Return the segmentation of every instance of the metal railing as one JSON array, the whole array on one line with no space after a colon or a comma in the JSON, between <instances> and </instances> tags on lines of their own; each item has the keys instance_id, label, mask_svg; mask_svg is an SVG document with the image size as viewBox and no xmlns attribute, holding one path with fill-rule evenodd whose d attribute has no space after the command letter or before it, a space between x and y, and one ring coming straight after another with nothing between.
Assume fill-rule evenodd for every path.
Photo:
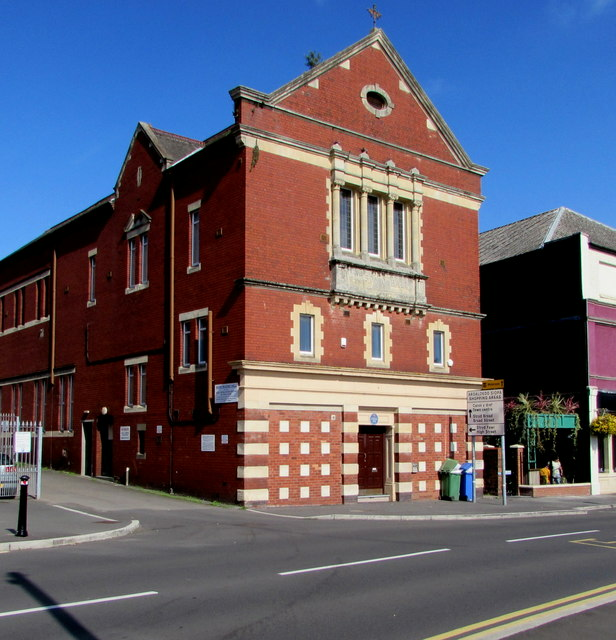
<instances>
[{"instance_id":1,"label":"metal railing","mask_svg":"<svg viewBox=\"0 0 616 640\"><path fill-rule=\"evenodd\" d=\"M17 482L22 475L28 475L30 494L36 498L40 498L42 475L41 471L42 461L43 427L41 423L22 421L16 415L4 413L0 415L0 452L5 460L9 460L14 470L15 478ZM0 482L4 486L0 487L0 497L11 495L13 488L10 476L7 482Z\"/></svg>"}]
</instances>

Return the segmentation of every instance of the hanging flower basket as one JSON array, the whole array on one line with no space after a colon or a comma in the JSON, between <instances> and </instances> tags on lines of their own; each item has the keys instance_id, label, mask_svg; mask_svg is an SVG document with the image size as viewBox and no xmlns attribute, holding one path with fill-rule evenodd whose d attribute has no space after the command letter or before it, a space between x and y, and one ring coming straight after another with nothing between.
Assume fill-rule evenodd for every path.
<instances>
[{"instance_id":1,"label":"hanging flower basket","mask_svg":"<svg viewBox=\"0 0 616 640\"><path fill-rule=\"evenodd\" d=\"M601 436L610 435L616 435L616 415L608 414L604 414L594 419L590 424L590 429L593 434Z\"/></svg>"}]
</instances>

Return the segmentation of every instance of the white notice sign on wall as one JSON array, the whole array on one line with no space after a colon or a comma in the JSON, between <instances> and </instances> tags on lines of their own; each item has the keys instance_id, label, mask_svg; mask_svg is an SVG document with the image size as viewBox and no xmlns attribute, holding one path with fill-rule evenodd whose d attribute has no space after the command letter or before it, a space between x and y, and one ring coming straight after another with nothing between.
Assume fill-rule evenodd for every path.
<instances>
[{"instance_id":1,"label":"white notice sign on wall","mask_svg":"<svg viewBox=\"0 0 616 640\"><path fill-rule=\"evenodd\" d=\"M209 434L201 434L201 452L211 452L215 451L215 435Z\"/></svg>"}]
</instances>

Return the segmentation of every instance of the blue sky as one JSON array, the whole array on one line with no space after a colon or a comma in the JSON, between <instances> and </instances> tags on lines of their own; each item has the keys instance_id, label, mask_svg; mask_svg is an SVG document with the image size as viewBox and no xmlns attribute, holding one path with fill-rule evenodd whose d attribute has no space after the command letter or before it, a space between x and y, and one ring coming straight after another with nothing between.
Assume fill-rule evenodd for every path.
<instances>
[{"instance_id":1,"label":"blue sky","mask_svg":"<svg viewBox=\"0 0 616 640\"><path fill-rule=\"evenodd\" d=\"M0 0L0 97L0 129L3 141L0 190L0 258L13 252L49 228L111 193L137 121L182 135L203 140L232 123L232 104L227 91L240 84L269 93L305 71L305 56L311 49L328 58L366 35L372 27L368 0L236 0L232 3L203 0ZM482 184L486 200L479 215L482 231L564 205L610 226L616 225L616 0L383 0L376 4L383 17L378 22L474 162L490 169Z\"/></svg>"}]
</instances>

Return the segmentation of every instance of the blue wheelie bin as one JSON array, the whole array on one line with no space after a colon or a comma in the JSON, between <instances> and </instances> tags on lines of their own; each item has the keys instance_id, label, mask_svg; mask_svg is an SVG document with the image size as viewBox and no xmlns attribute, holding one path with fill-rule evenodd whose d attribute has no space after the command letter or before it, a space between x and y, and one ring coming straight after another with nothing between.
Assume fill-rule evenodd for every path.
<instances>
[{"instance_id":1,"label":"blue wheelie bin","mask_svg":"<svg viewBox=\"0 0 616 640\"><path fill-rule=\"evenodd\" d=\"M474 477L472 463L468 462L460 464L461 477L460 484L460 499L467 501L474 501L474 485L473 481Z\"/></svg>"}]
</instances>

